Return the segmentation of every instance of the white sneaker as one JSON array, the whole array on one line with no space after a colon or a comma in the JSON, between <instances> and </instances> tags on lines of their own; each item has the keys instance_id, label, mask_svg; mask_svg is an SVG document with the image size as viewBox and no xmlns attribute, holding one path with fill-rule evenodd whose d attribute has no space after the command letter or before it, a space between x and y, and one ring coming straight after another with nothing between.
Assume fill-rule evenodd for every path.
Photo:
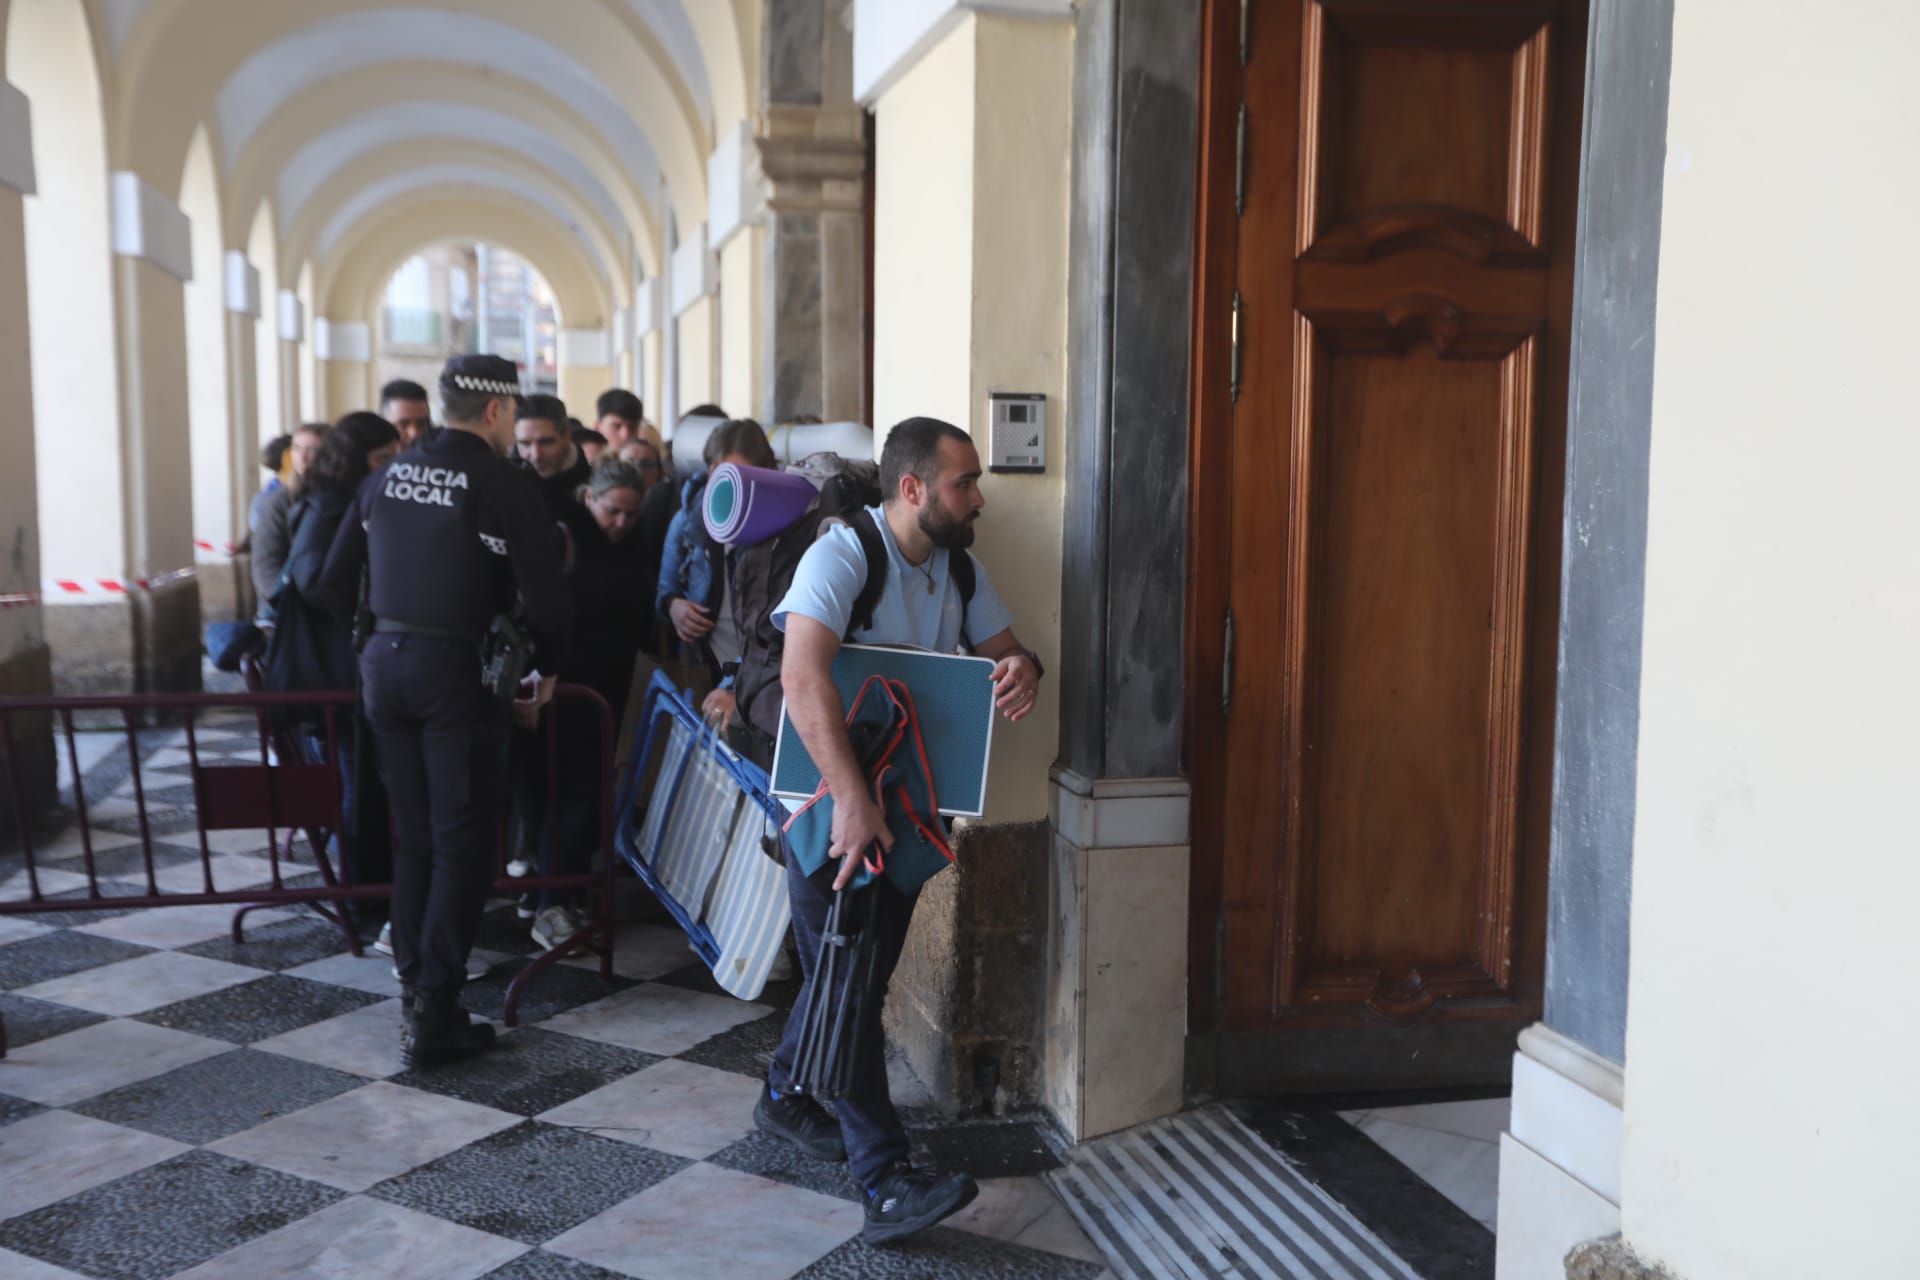
<instances>
[{"instance_id":1,"label":"white sneaker","mask_svg":"<svg viewBox=\"0 0 1920 1280\"><path fill-rule=\"evenodd\" d=\"M511 878L521 878L530 875L532 871L532 864L521 857L517 857L506 864L506 875Z\"/></svg>"},{"instance_id":2,"label":"white sneaker","mask_svg":"<svg viewBox=\"0 0 1920 1280\"><path fill-rule=\"evenodd\" d=\"M388 956L394 956L394 949L392 943L392 927L391 922L386 922L383 926L373 947L374 952Z\"/></svg>"},{"instance_id":3,"label":"white sneaker","mask_svg":"<svg viewBox=\"0 0 1920 1280\"><path fill-rule=\"evenodd\" d=\"M547 952L567 943L585 925L584 917L577 909L566 906L554 906L540 912L532 928L531 935L534 942Z\"/></svg>"}]
</instances>

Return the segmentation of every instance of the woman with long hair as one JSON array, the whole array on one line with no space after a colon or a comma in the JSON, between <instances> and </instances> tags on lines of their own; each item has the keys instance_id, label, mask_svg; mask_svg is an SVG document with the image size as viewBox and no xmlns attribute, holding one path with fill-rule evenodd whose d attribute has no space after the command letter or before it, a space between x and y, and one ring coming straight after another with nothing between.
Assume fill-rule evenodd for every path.
<instances>
[{"instance_id":1,"label":"woman with long hair","mask_svg":"<svg viewBox=\"0 0 1920 1280\"><path fill-rule=\"evenodd\" d=\"M331 545L360 485L399 451L399 432L378 414L362 411L346 415L330 428L306 471L288 517L293 541L274 596L279 622L267 662L268 687L292 690L351 690L357 686L352 616L332 613L321 600L318 585ZM373 759L360 760L350 722L343 717L331 734L342 778L345 827L338 840L344 872L350 883L377 883L391 879L390 851L386 831L387 804ZM299 733L302 755L311 763L326 762L328 737L324 722L308 725ZM372 756L372 735L364 735L363 753Z\"/></svg>"}]
</instances>

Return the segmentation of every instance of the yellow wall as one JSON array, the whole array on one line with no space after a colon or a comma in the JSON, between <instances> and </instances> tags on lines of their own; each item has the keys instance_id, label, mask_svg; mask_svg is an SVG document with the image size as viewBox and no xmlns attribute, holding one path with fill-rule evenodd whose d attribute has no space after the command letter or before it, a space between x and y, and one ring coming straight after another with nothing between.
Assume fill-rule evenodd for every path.
<instances>
[{"instance_id":1,"label":"yellow wall","mask_svg":"<svg viewBox=\"0 0 1920 1280\"><path fill-rule=\"evenodd\" d=\"M1015 631L1054 670L1058 665L1068 236L1072 35L1070 24L985 16L966 19L896 84L878 104L875 369L876 449L890 423L918 414L942 418L973 432L985 456L989 391L1038 391L1048 395L1050 471L1040 476L987 476L982 483L988 501L975 550L1015 617ZM1046 818L1048 775L1058 742L1057 681L1043 681L1041 706L1026 720L995 735L988 820L1027 821Z\"/></svg>"},{"instance_id":2,"label":"yellow wall","mask_svg":"<svg viewBox=\"0 0 1920 1280\"><path fill-rule=\"evenodd\" d=\"M976 19L967 18L876 103L874 299L874 419L876 452L890 424L922 414L969 426L971 406Z\"/></svg>"},{"instance_id":3,"label":"yellow wall","mask_svg":"<svg viewBox=\"0 0 1920 1280\"><path fill-rule=\"evenodd\" d=\"M1626 1085L1623 1222L1628 1241L1687 1280L1888 1280L1912 1276L1910 1137L1920 1132L1920 1032L1908 987L1920 878L1912 803L1920 762L1920 510L1909 302L1920 282L1911 213L1920 203L1920 96L1911 73L1920 9L1856 0L1811 6L1786 0L1691 0L1676 7L1658 301Z\"/></svg>"},{"instance_id":4,"label":"yellow wall","mask_svg":"<svg viewBox=\"0 0 1920 1280\"><path fill-rule=\"evenodd\" d=\"M282 338L279 343L280 365L279 385L282 402L282 413L286 421L296 424L311 420L317 416L317 407L311 402L303 400L299 368L301 343ZM350 404L353 410L372 407L362 399Z\"/></svg>"},{"instance_id":5,"label":"yellow wall","mask_svg":"<svg viewBox=\"0 0 1920 1280\"><path fill-rule=\"evenodd\" d=\"M714 356L715 298L703 296L678 317L678 394L681 414L705 401L719 403L730 412L738 412L719 400Z\"/></svg>"},{"instance_id":6,"label":"yellow wall","mask_svg":"<svg viewBox=\"0 0 1920 1280\"><path fill-rule=\"evenodd\" d=\"M326 399L319 415L325 420L332 421L356 409L379 407L368 403L378 390L370 386L370 363L361 361L328 360L319 362L319 379L325 389Z\"/></svg>"},{"instance_id":7,"label":"yellow wall","mask_svg":"<svg viewBox=\"0 0 1920 1280\"><path fill-rule=\"evenodd\" d=\"M239 532L243 535L248 531L245 523L252 497L264 483L265 473L259 465L259 444L256 340L258 324L254 318L243 313L230 311L226 315L228 339L228 407L234 444L232 455L234 486L240 507Z\"/></svg>"},{"instance_id":8,"label":"yellow wall","mask_svg":"<svg viewBox=\"0 0 1920 1280\"><path fill-rule=\"evenodd\" d=\"M607 366L562 366L558 372L558 394L565 403L571 416L578 418L589 427L595 423L595 403L600 394L616 385L613 370Z\"/></svg>"},{"instance_id":9,"label":"yellow wall","mask_svg":"<svg viewBox=\"0 0 1920 1280\"><path fill-rule=\"evenodd\" d=\"M760 279L763 236L762 228L749 226L735 235L720 251L720 296L721 352L719 364L720 394L718 402L734 416L762 418L767 410L763 371L761 307L763 295Z\"/></svg>"},{"instance_id":10,"label":"yellow wall","mask_svg":"<svg viewBox=\"0 0 1920 1280\"><path fill-rule=\"evenodd\" d=\"M641 337L641 385L638 390L650 420L664 427L670 425L663 422L661 416L664 412L662 393L664 337L662 330L656 329Z\"/></svg>"}]
</instances>

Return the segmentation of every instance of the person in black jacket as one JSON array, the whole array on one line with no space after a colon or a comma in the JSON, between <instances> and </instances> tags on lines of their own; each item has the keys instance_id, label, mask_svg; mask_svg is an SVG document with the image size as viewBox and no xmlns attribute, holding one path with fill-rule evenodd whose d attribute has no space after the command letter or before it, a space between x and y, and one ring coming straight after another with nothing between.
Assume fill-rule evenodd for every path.
<instances>
[{"instance_id":1,"label":"person in black jacket","mask_svg":"<svg viewBox=\"0 0 1920 1280\"><path fill-rule=\"evenodd\" d=\"M402 1045L410 1066L429 1067L485 1049L494 1041L490 1025L473 1022L457 999L492 881L500 805L504 792L511 704L483 683L482 645L497 619L523 602L534 670L558 672L572 636L571 608L552 525L532 479L508 461L519 388L514 363L493 355L468 355L449 360L441 377L443 428L423 446L401 454L364 484L341 525L324 572L324 592L350 608L363 565L368 571L373 630L360 661L365 706L386 766L396 832L392 943L408 1015ZM541 679L536 699L550 699L554 681Z\"/></svg>"},{"instance_id":2,"label":"person in black jacket","mask_svg":"<svg viewBox=\"0 0 1920 1280\"><path fill-rule=\"evenodd\" d=\"M553 395L536 394L519 399L514 428L515 448L519 463L534 474L547 509L554 520L560 521L567 510L578 506L578 492L587 481L593 467L573 440L565 403Z\"/></svg>"},{"instance_id":3,"label":"person in black jacket","mask_svg":"<svg viewBox=\"0 0 1920 1280\"><path fill-rule=\"evenodd\" d=\"M271 652L284 656L289 670L268 672L272 685L287 689L339 690L355 688L352 611L330 609L320 583L328 552L362 482L400 451L397 429L375 413L362 411L347 415L329 429L305 474L301 494L287 516L293 536L275 602L288 602L280 627L303 627L299 642L284 634ZM356 739L348 723L336 723L332 736L342 777L345 830L337 835L346 879L353 883L379 883L390 879L386 797L370 750L364 760L355 755ZM316 724L302 735L308 761L318 763L328 759L326 727Z\"/></svg>"},{"instance_id":4,"label":"person in black jacket","mask_svg":"<svg viewBox=\"0 0 1920 1280\"><path fill-rule=\"evenodd\" d=\"M572 550L571 592L574 606L575 641L557 674L563 683L584 685L598 692L611 705L614 725L621 724L636 658L651 628L651 600L646 577L648 553L636 534L646 481L634 467L614 457L601 458L577 502L562 519ZM601 758L598 719L587 706L578 703L554 708L551 729L557 736L556 786L551 814L530 815L546 827L533 833L546 853L547 874L573 874L587 869L598 843L602 793L610 783L611 761ZM578 912L560 894L542 893L531 936L545 949L560 945L582 926ZM534 768L546 769L547 759L542 751Z\"/></svg>"}]
</instances>

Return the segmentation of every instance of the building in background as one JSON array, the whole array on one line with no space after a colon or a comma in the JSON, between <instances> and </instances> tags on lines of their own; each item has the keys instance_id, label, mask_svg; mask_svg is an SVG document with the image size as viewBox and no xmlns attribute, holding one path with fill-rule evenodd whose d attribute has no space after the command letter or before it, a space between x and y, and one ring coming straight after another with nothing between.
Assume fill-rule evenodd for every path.
<instances>
[{"instance_id":1,"label":"building in background","mask_svg":"<svg viewBox=\"0 0 1920 1280\"><path fill-rule=\"evenodd\" d=\"M454 354L484 352L501 355L520 366L523 390L550 394L557 390L560 319L552 290L532 265L510 250L486 244L450 244L431 247L407 259L388 282L380 315L376 383L404 377L426 385L432 393L445 360Z\"/></svg>"}]
</instances>

